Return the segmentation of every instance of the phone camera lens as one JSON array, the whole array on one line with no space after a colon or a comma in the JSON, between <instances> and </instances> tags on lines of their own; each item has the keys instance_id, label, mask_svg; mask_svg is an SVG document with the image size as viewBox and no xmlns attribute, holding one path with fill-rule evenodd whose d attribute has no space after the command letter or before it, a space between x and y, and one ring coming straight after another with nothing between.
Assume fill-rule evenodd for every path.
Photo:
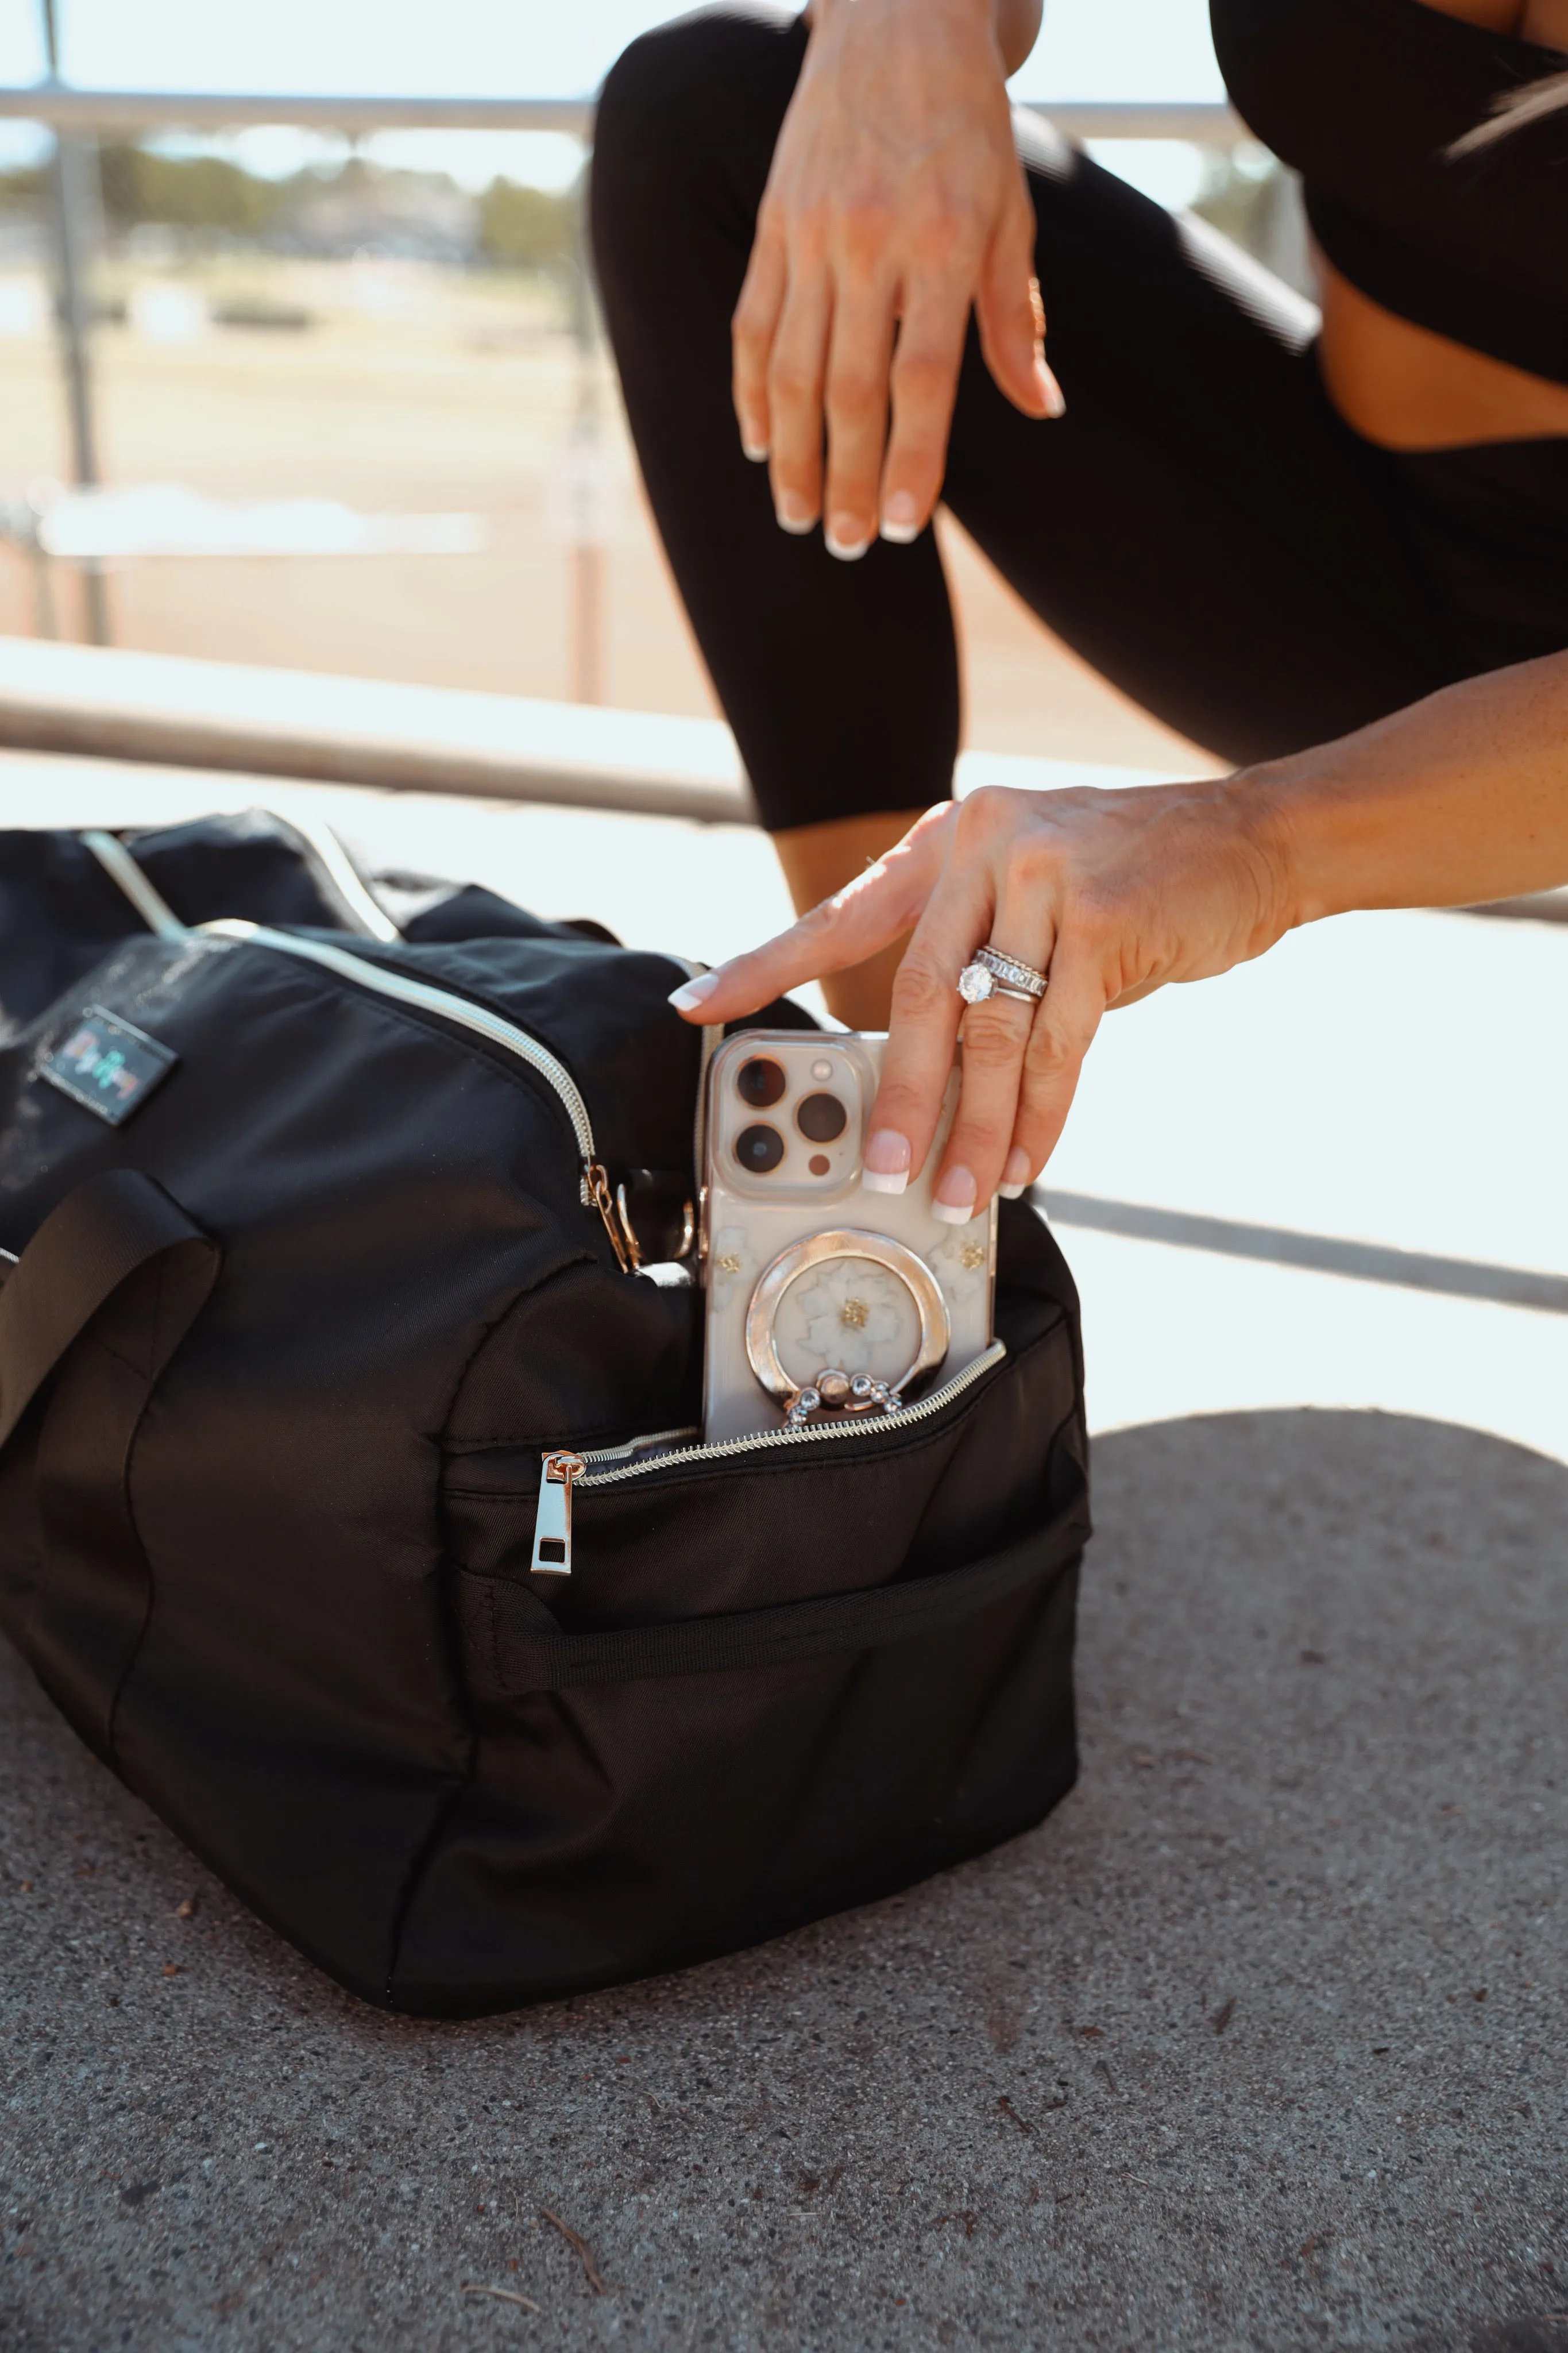
<instances>
[{"instance_id":1,"label":"phone camera lens","mask_svg":"<svg viewBox=\"0 0 1568 2353\"><path fill-rule=\"evenodd\" d=\"M764 1057L747 1060L741 1068L736 1078L737 1092L743 1102L753 1108L766 1108L777 1103L784 1094L786 1084L785 1071L777 1061Z\"/></svg>"},{"instance_id":2,"label":"phone camera lens","mask_svg":"<svg viewBox=\"0 0 1568 2353\"><path fill-rule=\"evenodd\" d=\"M814 1143L829 1143L843 1134L847 1116L844 1103L835 1095L818 1092L807 1096L800 1103L796 1113L797 1123L804 1135Z\"/></svg>"},{"instance_id":3,"label":"phone camera lens","mask_svg":"<svg viewBox=\"0 0 1568 2353\"><path fill-rule=\"evenodd\" d=\"M735 1156L742 1167L752 1174L768 1174L779 1166L784 1155L784 1140L776 1129L768 1124L759 1123L747 1127L737 1136L734 1146ZM763 1068L777 1068L773 1064Z\"/></svg>"}]
</instances>

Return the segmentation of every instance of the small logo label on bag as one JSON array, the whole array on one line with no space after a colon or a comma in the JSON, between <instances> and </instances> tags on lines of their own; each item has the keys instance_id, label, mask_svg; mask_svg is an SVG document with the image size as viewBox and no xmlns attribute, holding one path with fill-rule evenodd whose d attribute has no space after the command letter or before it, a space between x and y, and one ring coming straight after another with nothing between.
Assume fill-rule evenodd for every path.
<instances>
[{"instance_id":1,"label":"small logo label on bag","mask_svg":"<svg viewBox=\"0 0 1568 2353\"><path fill-rule=\"evenodd\" d=\"M41 1075L58 1089L112 1125L122 1125L180 1060L172 1050L98 1006L89 1006L68 1038L40 1068Z\"/></svg>"}]
</instances>

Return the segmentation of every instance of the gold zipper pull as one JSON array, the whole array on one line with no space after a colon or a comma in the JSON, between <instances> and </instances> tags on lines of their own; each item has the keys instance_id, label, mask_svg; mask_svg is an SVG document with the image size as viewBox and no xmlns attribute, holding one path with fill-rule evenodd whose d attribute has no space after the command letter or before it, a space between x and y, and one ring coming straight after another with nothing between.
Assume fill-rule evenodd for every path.
<instances>
[{"instance_id":1,"label":"gold zipper pull","mask_svg":"<svg viewBox=\"0 0 1568 2353\"><path fill-rule=\"evenodd\" d=\"M531 1567L532 1572L570 1575L572 1570L572 1482L586 1471L584 1457L567 1451L555 1451L543 1453Z\"/></svg>"},{"instance_id":2,"label":"gold zipper pull","mask_svg":"<svg viewBox=\"0 0 1568 2353\"><path fill-rule=\"evenodd\" d=\"M636 1271L617 1222L616 1203L605 1167L595 1160L584 1163L583 1179L586 1198L597 1209L613 1249L620 1270L626 1274Z\"/></svg>"}]
</instances>

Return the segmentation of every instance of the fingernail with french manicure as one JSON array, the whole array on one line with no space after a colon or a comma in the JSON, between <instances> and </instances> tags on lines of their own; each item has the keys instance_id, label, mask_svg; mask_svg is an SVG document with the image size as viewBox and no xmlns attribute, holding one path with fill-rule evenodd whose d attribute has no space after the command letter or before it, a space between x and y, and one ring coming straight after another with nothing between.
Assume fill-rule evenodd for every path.
<instances>
[{"instance_id":1,"label":"fingernail with french manicure","mask_svg":"<svg viewBox=\"0 0 1568 2353\"><path fill-rule=\"evenodd\" d=\"M867 1144L862 1170L862 1184L865 1189L889 1195L901 1194L907 1187L912 1151L908 1139L896 1131L881 1130L873 1134Z\"/></svg>"},{"instance_id":2,"label":"fingernail with french manicure","mask_svg":"<svg viewBox=\"0 0 1568 2353\"><path fill-rule=\"evenodd\" d=\"M1037 355L1036 362L1037 375L1048 417L1058 418L1066 413L1067 404L1059 385L1042 355Z\"/></svg>"},{"instance_id":3,"label":"fingernail with french manicure","mask_svg":"<svg viewBox=\"0 0 1568 2353\"><path fill-rule=\"evenodd\" d=\"M668 1001L678 1012L686 1013L697 1009L712 995L719 984L720 975L714 971L697 976L670 993Z\"/></svg>"},{"instance_id":4,"label":"fingernail with french manicure","mask_svg":"<svg viewBox=\"0 0 1568 2353\"><path fill-rule=\"evenodd\" d=\"M921 526L918 505L913 496L906 491L898 491L889 496L883 507L880 533L883 539L897 544L910 544L919 536Z\"/></svg>"},{"instance_id":5,"label":"fingernail with french manicure","mask_svg":"<svg viewBox=\"0 0 1568 2353\"><path fill-rule=\"evenodd\" d=\"M776 519L781 528L793 535L805 535L815 528L817 517L815 506L799 493L784 491L778 494L775 506Z\"/></svg>"},{"instance_id":6,"label":"fingernail with french manicure","mask_svg":"<svg viewBox=\"0 0 1568 2353\"><path fill-rule=\"evenodd\" d=\"M840 514L830 518L825 528L825 543L829 553L840 561L852 562L863 557L870 542L858 518Z\"/></svg>"},{"instance_id":7,"label":"fingernail with french manicure","mask_svg":"<svg viewBox=\"0 0 1568 2353\"><path fill-rule=\"evenodd\" d=\"M1015 1147L1009 1154L998 1189L1003 1198L1018 1199L1027 1189L1032 1174L1028 1157L1020 1148Z\"/></svg>"},{"instance_id":8,"label":"fingernail with french manicure","mask_svg":"<svg viewBox=\"0 0 1568 2353\"><path fill-rule=\"evenodd\" d=\"M960 1164L948 1167L942 1176L932 1206L933 1214L939 1220L954 1225L968 1224L973 1214L977 1187L975 1176Z\"/></svg>"},{"instance_id":9,"label":"fingernail with french manicure","mask_svg":"<svg viewBox=\"0 0 1568 2353\"><path fill-rule=\"evenodd\" d=\"M745 458L754 463L765 462L770 455L770 444L765 440L756 441L742 437L742 446Z\"/></svg>"}]
</instances>

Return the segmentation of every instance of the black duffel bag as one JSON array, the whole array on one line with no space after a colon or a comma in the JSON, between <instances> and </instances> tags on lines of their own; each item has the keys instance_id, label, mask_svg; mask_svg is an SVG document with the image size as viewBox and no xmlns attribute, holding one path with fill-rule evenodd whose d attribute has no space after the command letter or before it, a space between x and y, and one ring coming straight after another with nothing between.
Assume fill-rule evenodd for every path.
<instances>
[{"instance_id":1,"label":"black duffel bag","mask_svg":"<svg viewBox=\"0 0 1568 2353\"><path fill-rule=\"evenodd\" d=\"M691 1190L703 1040L665 1002L683 966L520 916L523 935L414 942L231 923L188 933L174 918L121 944L0 1050L0 1242L17 1259L0 1289L0 1621L79 1733L247 1903L331 1975L367 1999L416 2013L477 2014L699 1960L907 1884L1036 1823L1074 1781L1071 1646L1078 1557L1089 1524L1076 1297L1055 1240L1026 1204L1003 1204L995 1349L898 1418L700 1447L700 1292L630 1270L637 1251L680 1249L668 1196ZM570 1576L531 1572L542 1453L577 1451Z\"/></svg>"}]
</instances>

